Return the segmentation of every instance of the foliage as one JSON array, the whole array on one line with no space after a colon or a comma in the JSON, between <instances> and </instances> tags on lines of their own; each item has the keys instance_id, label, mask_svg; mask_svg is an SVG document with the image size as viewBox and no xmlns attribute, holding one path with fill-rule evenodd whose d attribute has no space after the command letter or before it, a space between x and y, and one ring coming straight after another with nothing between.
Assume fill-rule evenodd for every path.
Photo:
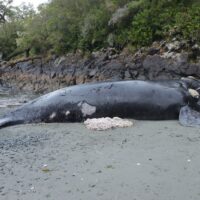
<instances>
[{"instance_id":1,"label":"foliage","mask_svg":"<svg viewBox=\"0 0 200 200\"><path fill-rule=\"evenodd\" d=\"M12 4L12 0L7 0L2 1L0 0L0 53L4 55L3 56L4 59L15 53L17 50L17 41L20 35L19 34L22 29L23 31L23 19L27 18L34 13L33 9L30 5L28 6L22 5L22 7L13 7Z\"/></svg>"},{"instance_id":2,"label":"foliage","mask_svg":"<svg viewBox=\"0 0 200 200\"><path fill-rule=\"evenodd\" d=\"M158 40L159 40L165 37L166 33L169 31L170 27L174 26L175 22L174 19L174 15L176 12L176 10L172 8L163 8L162 12L161 13L160 9L155 8L151 8L153 9L145 9L141 12L137 14L133 20L131 29L130 30L129 35L130 41L135 44L140 46L145 45L143 46L148 45L152 43L153 41Z\"/></svg>"},{"instance_id":3,"label":"foliage","mask_svg":"<svg viewBox=\"0 0 200 200\"><path fill-rule=\"evenodd\" d=\"M145 4L144 9L140 12L134 17L132 22L132 26L129 33L129 41L133 44L137 46L143 46L150 45L154 41L158 40L163 39L170 36L170 31L176 29L177 32L181 33L181 38L190 39L195 39L200 42L200 35L199 37L200 29L200 5L195 3L197 1L179 0L170 1L162 0L152 0L151 3Z\"/></svg>"},{"instance_id":4,"label":"foliage","mask_svg":"<svg viewBox=\"0 0 200 200\"><path fill-rule=\"evenodd\" d=\"M16 52L29 51L33 54L46 54L50 52L61 54L79 49L86 51L91 51L105 47L112 46L121 49L127 46L142 46L149 45L156 40L169 38L171 30L176 30L179 34L180 39L194 40L200 43L200 5L199 0L52 0L46 4L40 5L36 13L32 6L25 4L17 8L12 6L12 0L0 0L0 52L2 52L5 58Z\"/></svg>"},{"instance_id":5,"label":"foliage","mask_svg":"<svg viewBox=\"0 0 200 200\"><path fill-rule=\"evenodd\" d=\"M200 42L200 7L196 6L192 6L191 8L186 8L185 7L184 12L178 12L176 15L176 26L178 30L178 31L183 37L183 38L198 42Z\"/></svg>"},{"instance_id":6,"label":"foliage","mask_svg":"<svg viewBox=\"0 0 200 200\"><path fill-rule=\"evenodd\" d=\"M14 51L17 47L16 43L16 39L18 36L17 34L18 26L17 24L13 22L14 23L6 23L1 25L0 28L0 52L2 52L4 58Z\"/></svg>"},{"instance_id":7,"label":"foliage","mask_svg":"<svg viewBox=\"0 0 200 200\"><path fill-rule=\"evenodd\" d=\"M85 16L85 18L80 30L81 32L80 38L80 42L78 47L83 49L86 50L91 50L96 48L100 48L106 45L106 41L105 39L108 33L108 29L107 25L109 18L109 14L107 10L103 9L97 9L93 10Z\"/></svg>"},{"instance_id":8,"label":"foliage","mask_svg":"<svg viewBox=\"0 0 200 200\"><path fill-rule=\"evenodd\" d=\"M32 14L28 17L26 17L23 21L23 29L20 30L18 34L19 36L17 39L17 41L18 49L23 50L21 49L28 50L26 49L31 49L32 53L35 54L41 54L47 51L48 48L49 50L48 32L47 27L47 22L48 16L44 11L41 15Z\"/></svg>"},{"instance_id":9,"label":"foliage","mask_svg":"<svg viewBox=\"0 0 200 200\"><path fill-rule=\"evenodd\" d=\"M7 22L7 21L11 16L12 18L13 12L13 10L11 5L12 1L13 0L3 0L5 1L0 0L0 22L1 24Z\"/></svg>"}]
</instances>

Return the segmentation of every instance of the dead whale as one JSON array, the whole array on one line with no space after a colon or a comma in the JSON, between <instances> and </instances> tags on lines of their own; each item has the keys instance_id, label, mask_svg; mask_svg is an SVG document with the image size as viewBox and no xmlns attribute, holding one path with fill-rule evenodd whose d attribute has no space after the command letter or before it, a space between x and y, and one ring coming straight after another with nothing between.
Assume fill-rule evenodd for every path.
<instances>
[{"instance_id":1,"label":"dead whale","mask_svg":"<svg viewBox=\"0 0 200 200\"><path fill-rule=\"evenodd\" d=\"M8 126L20 124L34 123L69 122L81 122L88 118L113 117L117 116L123 118L131 118L141 120L164 120L179 119L184 126L200 125L199 110L199 95L198 90L200 86L200 82L192 78L185 78L180 80L150 81L145 81L135 80L127 81L107 82L91 84L87 84L72 86L57 90L48 94L42 96L25 104L6 114L0 118L0 128Z\"/></svg>"}]
</instances>

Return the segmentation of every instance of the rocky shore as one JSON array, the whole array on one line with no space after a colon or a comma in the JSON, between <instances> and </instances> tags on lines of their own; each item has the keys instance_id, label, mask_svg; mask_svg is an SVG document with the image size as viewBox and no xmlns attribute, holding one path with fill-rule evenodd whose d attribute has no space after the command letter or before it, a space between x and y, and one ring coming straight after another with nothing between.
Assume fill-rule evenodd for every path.
<instances>
[{"instance_id":1,"label":"rocky shore","mask_svg":"<svg viewBox=\"0 0 200 200\"><path fill-rule=\"evenodd\" d=\"M200 47L193 42L181 41L175 39L171 42L162 41L160 42L155 42L150 48L141 48L134 53L131 53L126 49L120 52L113 48L103 49L100 51L94 52L87 56L83 55L82 52L78 52L60 57L56 56L51 56L47 58L39 57L28 58L15 61L5 62L1 62L0 67L0 80L2 84L7 84L26 91L33 91L39 93L50 91L71 85L108 80L121 80L136 79L145 80L174 79L189 75L200 77Z\"/></svg>"}]
</instances>

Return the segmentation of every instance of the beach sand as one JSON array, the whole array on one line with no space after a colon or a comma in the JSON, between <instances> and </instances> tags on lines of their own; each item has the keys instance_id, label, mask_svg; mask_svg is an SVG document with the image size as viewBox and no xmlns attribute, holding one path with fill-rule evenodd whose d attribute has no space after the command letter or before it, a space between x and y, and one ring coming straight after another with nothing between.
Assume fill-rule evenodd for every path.
<instances>
[{"instance_id":1,"label":"beach sand","mask_svg":"<svg viewBox=\"0 0 200 200\"><path fill-rule=\"evenodd\" d=\"M200 199L200 132L199 128L189 128L180 126L178 121L135 121L133 127L125 128L121 128L105 131L92 131L86 129L83 123L47 124L23 125L16 126L0 129L0 199L3 200L41 200L49 199L56 200L147 200L195 200Z\"/></svg>"}]
</instances>

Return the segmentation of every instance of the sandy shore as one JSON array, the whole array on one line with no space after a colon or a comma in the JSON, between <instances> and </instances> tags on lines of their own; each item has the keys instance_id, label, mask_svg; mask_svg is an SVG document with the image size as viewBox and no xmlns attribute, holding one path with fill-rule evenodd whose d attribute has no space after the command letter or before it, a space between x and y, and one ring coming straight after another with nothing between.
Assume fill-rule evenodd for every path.
<instances>
[{"instance_id":1,"label":"sandy shore","mask_svg":"<svg viewBox=\"0 0 200 200\"><path fill-rule=\"evenodd\" d=\"M134 127L128 128L111 130L102 132L96 132L87 130L83 124L53 124L23 125L6 128L0 130L0 200L13 200L17 199L22 200L42 200L46 199L59 200L126 200L177 200L200 199L200 132L198 128L189 128L181 127L177 121L156 121L152 122L146 121L136 121Z\"/></svg>"}]
</instances>

